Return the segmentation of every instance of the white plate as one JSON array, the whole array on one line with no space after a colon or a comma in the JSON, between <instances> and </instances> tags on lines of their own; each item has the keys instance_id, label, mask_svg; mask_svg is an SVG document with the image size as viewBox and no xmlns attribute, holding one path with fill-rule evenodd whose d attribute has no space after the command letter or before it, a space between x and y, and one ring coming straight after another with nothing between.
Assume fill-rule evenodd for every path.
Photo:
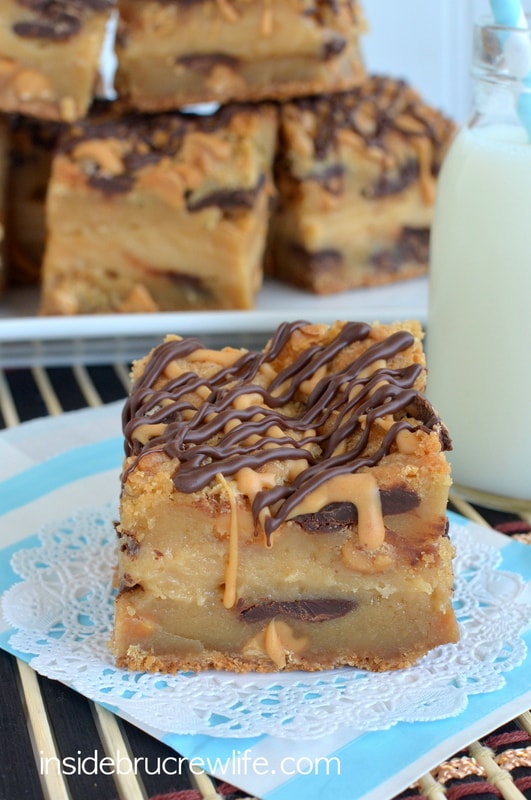
<instances>
[{"instance_id":1,"label":"white plate","mask_svg":"<svg viewBox=\"0 0 531 800\"><path fill-rule=\"evenodd\" d=\"M268 280L258 296L255 309L251 311L167 312L152 314L125 314L87 315L72 317L38 317L38 296L36 290L21 289L8 291L0 303L0 365L47 363L71 363L76 360L103 361L136 357L167 333L189 335L234 337L225 344L255 345L239 339L243 336L267 336L283 321L300 318L327 323L340 319L389 322L415 318L425 323L427 312L427 277L384 286L360 289L335 295L319 296Z\"/></svg>"}]
</instances>

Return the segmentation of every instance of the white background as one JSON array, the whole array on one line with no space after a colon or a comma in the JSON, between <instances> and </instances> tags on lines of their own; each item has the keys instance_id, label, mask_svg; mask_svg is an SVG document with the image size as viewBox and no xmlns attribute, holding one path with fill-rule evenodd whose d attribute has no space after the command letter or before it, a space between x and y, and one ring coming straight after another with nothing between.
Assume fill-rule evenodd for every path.
<instances>
[{"instance_id":1,"label":"white background","mask_svg":"<svg viewBox=\"0 0 531 800\"><path fill-rule=\"evenodd\" d=\"M466 120L471 104L471 87L470 74L472 32L473 24L481 15L489 12L489 0L361 0L371 32L365 37L364 50L367 67L370 72L391 75L409 80L423 95L426 101L454 117L460 124ZM526 11L531 11L531 0L524 0L523 4Z\"/></svg>"}]
</instances>

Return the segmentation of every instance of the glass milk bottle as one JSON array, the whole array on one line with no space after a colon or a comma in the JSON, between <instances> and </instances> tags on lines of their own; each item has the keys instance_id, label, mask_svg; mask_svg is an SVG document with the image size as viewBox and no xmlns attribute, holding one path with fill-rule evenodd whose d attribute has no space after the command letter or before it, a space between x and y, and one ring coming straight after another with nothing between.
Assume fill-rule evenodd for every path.
<instances>
[{"instance_id":1,"label":"glass milk bottle","mask_svg":"<svg viewBox=\"0 0 531 800\"><path fill-rule=\"evenodd\" d=\"M475 105L468 124L458 133L447 155L439 178L431 243L429 307L426 343L428 371L428 396L447 424L453 441L453 451L449 454L456 488L473 501L500 508L531 510L531 109L531 88L526 89L522 73L531 68L531 39L528 31L479 24L474 31L474 61Z\"/></svg>"}]
</instances>

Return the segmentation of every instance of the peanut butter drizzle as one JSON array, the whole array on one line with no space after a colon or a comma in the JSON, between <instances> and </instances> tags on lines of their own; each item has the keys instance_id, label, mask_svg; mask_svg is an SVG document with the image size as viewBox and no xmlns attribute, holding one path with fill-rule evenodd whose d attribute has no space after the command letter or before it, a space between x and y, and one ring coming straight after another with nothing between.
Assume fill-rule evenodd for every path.
<instances>
[{"instance_id":1,"label":"peanut butter drizzle","mask_svg":"<svg viewBox=\"0 0 531 800\"><path fill-rule=\"evenodd\" d=\"M236 482L240 493L248 497L251 503L258 494L266 488L271 488L276 485L275 477L275 473L259 472L253 470L248 467L244 467L236 473Z\"/></svg>"},{"instance_id":2,"label":"peanut butter drizzle","mask_svg":"<svg viewBox=\"0 0 531 800\"><path fill-rule=\"evenodd\" d=\"M297 639L293 634L289 625L281 620L272 619L266 627L264 637L264 648L267 654L279 669L285 668L287 664L287 656L289 652L299 653L303 651L307 643L307 639L304 637Z\"/></svg>"},{"instance_id":3,"label":"peanut butter drizzle","mask_svg":"<svg viewBox=\"0 0 531 800\"><path fill-rule=\"evenodd\" d=\"M287 662L286 651L281 642L277 631L275 619L273 619L267 626L265 633L265 649L267 654L279 669L285 668Z\"/></svg>"},{"instance_id":4,"label":"peanut butter drizzle","mask_svg":"<svg viewBox=\"0 0 531 800\"><path fill-rule=\"evenodd\" d=\"M397 448L399 452L407 455L411 455L416 451L418 444L416 435L414 431L406 430L405 429L398 432L395 440ZM387 417L383 417L379 420L379 424L384 430L389 431L395 423L395 421L392 416Z\"/></svg>"},{"instance_id":5,"label":"peanut butter drizzle","mask_svg":"<svg viewBox=\"0 0 531 800\"><path fill-rule=\"evenodd\" d=\"M227 494L230 506L230 518L229 535L228 558L225 573L225 585L223 597L223 604L225 608L230 609L235 605L237 598L237 583L239 552L239 536L237 510L237 504L234 492L229 485L222 474L218 473L216 477L219 482Z\"/></svg>"},{"instance_id":6,"label":"peanut butter drizzle","mask_svg":"<svg viewBox=\"0 0 531 800\"><path fill-rule=\"evenodd\" d=\"M239 13L229 1L230 0L217 0L218 7L223 17L229 22L237 22L239 19Z\"/></svg>"},{"instance_id":7,"label":"peanut butter drizzle","mask_svg":"<svg viewBox=\"0 0 531 800\"><path fill-rule=\"evenodd\" d=\"M360 547L370 549L376 549L382 545L385 539L385 533L378 485L374 477L368 473L337 475L311 492L290 513L286 519L291 519L299 515L316 513L328 504L336 502L344 502L346 497L356 506L358 513L358 536Z\"/></svg>"},{"instance_id":8,"label":"peanut butter drizzle","mask_svg":"<svg viewBox=\"0 0 531 800\"><path fill-rule=\"evenodd\" d=\"M188 356L188 361L192 363L197 362L205 362L217 364L223 367L231 366L237 359L241 355L239 351L227 348L219 351L205 348L200 348Z\"/></svg>"},{"instance_id":9,"label":"peanut butter drizzle","mask_svg":"<svg viewBox=\"0 0 531 800\"><path fill-rule=\"evenodd\" d=\"M265 0L264 4L264 8L262 14L260 22L260 36L267 38L273 35L273 15L272 0Z\"/></svg>"},{"instance_id":10,"label":"peanut butter drizzle","mask_svg":"<svg viewBox=\"0 0 531 800\"><path fill-rule=\"evenodd\" d=\"M388 366L391 359L414 345L414 335L402 329L379 341L370 341L371 326L364 323L340 323L326 342L308 346L295 357L288 355L287 366L278 370L275 366L291 349L290 342L314 330L308 323L300 321L281 325L263 352L230 351L236 359L224 366L212 359L220 368L206 378L191 369L168 379L169 365L176 360L181 362L199 351L208 361L209 353L197 339L170 338L153 351L124 408L123 425L127 456L132 456L122 475L123 482L146 453L162 452L175 461L174 484L179 492L194 493L214 484L218 474L235 479L239 491L248 495L256 527L263 527L268 545L279 526L298 515L304 507L319 511L318 504L351 498L359 507L359 536L365 548L378 547L382 540L383 524L372 487L361 469L375 465L395 447L397 438L402 431L442 431L440 420L415 385L425 366L417 362L397 369ZM350 345L367 340L365 350L338 368L337 359ZM378 447L367 449L372 431L383 417L387 422ZM152 425L153 436L147 441L138 441L136 431ZM284 478L278 478L278 465L284 465ZM318 373L324 375L314 384L311 378ZM418 420L418 409L424 410Z\"/></svg>"}]
</instances>

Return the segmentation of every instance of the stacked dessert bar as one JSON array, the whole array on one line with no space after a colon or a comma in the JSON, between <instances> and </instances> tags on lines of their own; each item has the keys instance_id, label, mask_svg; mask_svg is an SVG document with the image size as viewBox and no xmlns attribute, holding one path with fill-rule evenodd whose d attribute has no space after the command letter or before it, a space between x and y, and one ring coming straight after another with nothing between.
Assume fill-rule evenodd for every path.
<instances>
[{"instance_id":1,"label":"stacked dessert bar","mask_svg":"<svg viewBox=\"0 0 531 800\"><path fill-rule=\"evenodd\" d=\"M84 115L91 103L99 72L99 61L111 12L115 7L115 0L12 0L2 0L0 34L0 107L3 111L27 114L40 118L70 122Z\"/></svg>"},{"instance_id":2,"label":"stacked dessert bar","mask_svg":"<svg viewBox=\"0 0 531 800\"><path fill-rule=\"evenodd\" d=\"M401 81L378 77L368 77L362 86L351 91L292 100L280 108L280 143L276 165L278 203L272 218L269 240L268 261L270 271L279 278L320 294L336 292L359 286L381 284L423 274L427 269L429 237L436 178L453 129L452 122L425 104L413 89Z\"/></svg>"},{"instance_id":3,"label":"stacked dessert bar","mask_svg":"<svg viewBox=\"0 0 531 800\"><path fill-rule=\"evenodd\" d=\"M117 46L118 67L117 86L120 94L128 96L135 107L147 111L157 111L205 102L255 101L287 98L349 88L363 80L364 70L359 44L365 25L358 0L284 0L274 3L269 0L141 0L118 0L120 18Z\"/></svg>"},{"instance_id":4,"label":"stacked dessert bar","mask_svg":"<svg viewBox=\"0 0 531 800\"><path fill-rule=\"evenodd\" d=\"M42 309L45 314L70 314L100 312L144 312L189 309L251 308L260 285L269 206L272 194L271 165L276 143L276 108L263 104L259 106L227 105L208 118L187 114L147 115L103 113L68 130L61 140L54 164L48 196L49 233L44 263Z\"/></svg>"},{"instance_id":5,"label":"stacked dessert bar","mask_svg":"<svg viewBox=\"0 0 531 800\"><path fill-rule=\"evenodd\" d=\"M359 47L367 24L357 0L147 0L6 0L6 23L0 31L0 110L19 114L12 128L12 211L8 216L8 253L13 282L40 281L42 314L55 315L115 312L253 308L265 274L320 295L409 278L426 272L434 187L440 165L453 132L453 124L401 81L367 75ZM99 58L114 14L118 18L115 45L117 98L104 104L95 101L100 73Z\"/></svg>"}]
</instances>

